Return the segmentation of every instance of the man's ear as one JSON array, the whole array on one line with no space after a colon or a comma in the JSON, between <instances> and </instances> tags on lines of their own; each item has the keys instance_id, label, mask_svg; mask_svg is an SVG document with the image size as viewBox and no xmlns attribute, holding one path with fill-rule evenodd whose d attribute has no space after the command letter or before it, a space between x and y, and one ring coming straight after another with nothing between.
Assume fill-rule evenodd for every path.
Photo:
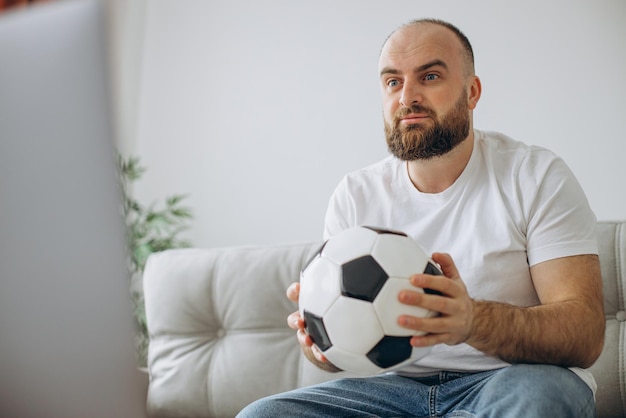
<instances>
[{"instance_id":1,"label":"man's ear","mask_svg":"<svg viewBox=\"0 0 626 418\"><path fill-rule=\"evenodd\" d=\"M481 96L482 88L481 82L478 76L473 76L469 87L468 98L468 105L471 111L475 109L479 100Z\"/></svg>"}]
</instances>

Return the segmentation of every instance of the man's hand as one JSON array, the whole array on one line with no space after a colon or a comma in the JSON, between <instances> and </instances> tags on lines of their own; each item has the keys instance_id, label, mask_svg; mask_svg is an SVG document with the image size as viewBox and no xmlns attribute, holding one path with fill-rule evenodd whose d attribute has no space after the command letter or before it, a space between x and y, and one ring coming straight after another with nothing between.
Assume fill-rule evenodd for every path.
<instances>
[{"instance_id":1,"label":"man's hand","mask_svg":"<svg viewBox=\"0 0 626 418\"><path fill-rule=\"evenodd\" d=\"M421 336L414 336L411 340L412 345L418 347L431 346L440 343L455 345L466 341L471 332L473 313L473 301L469 296L466 288L450 255L441 253L434 253L431 258L442 267L443 276L420 274L413 275L410 279L411 284L419 288L436 290L444 296L415 291L405 290L399 293L398 298L402 303L419 306L439 313L439 316L428 318L419 318L411 316L400 316L398 320L399 324L407 328L427 333Z\"/></svg>"},{"instance_id":2,"label":"man's hand","mask_svg":"<svg viewBox=\"0 0 626 418\"><path fill-rule=\"evenodd\" d=\"M536 306L522 307L491 301L477 301L470 298L451 257L446 254L436 253L431 257L441 266L444 276L418 274L411 277L411 283L420 288L427 288L441 292L443 296L406 290L399 293L398 297L401 302L439 312L441 316L430 318L418 318L410 316L402 316L397 319L401 325L428 334L413 337L410 344L420 347L443 343L452 345L464 342L485 353L511 363L537 363L586 368L591 366L600 354L604 340L604 313L602 295L602 282L598 257L594 255L583 255L559 258L543 262L530 268L531 277L541 304Z\"/></svg>"},{"instance_id":3,"label":"man's hand","mask_svg":"<svg viewBox=\"0 0 626 418\"><path fill-rule=\"evenodd\" d=\"M295 311L287 317L288 324L291 328L297 331L297 338L306 357L314 364L321 369L330 372L337 372L341 370L328 361L321 351L313 342L310 336L306 333L304 320L300 315L299 311ZM292 301L297 303L299 298L300 284L298 283L292 283L287 290L287 297Z\"/></svg>"}]
</instances>

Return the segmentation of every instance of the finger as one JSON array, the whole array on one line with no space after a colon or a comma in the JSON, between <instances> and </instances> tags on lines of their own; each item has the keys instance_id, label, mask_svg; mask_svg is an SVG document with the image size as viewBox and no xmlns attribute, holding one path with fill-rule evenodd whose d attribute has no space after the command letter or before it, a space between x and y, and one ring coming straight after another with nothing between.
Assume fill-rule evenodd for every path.
<instances>
[{"instance_id":1,"label":"finger","mask_svg":"<svg viewBox=\"0 0 626 418\"><path fill-rule=\"evenodd\" d=\"M444 253L432 253L432 260L439 264L444 275L445 276L452 279L460 279L460 275L456 266L450 254Z\"/></svg>"},{"instance_id":2,"label":"finger","mask_svg":"<svg viewBox=\"0 0 626 418\"><path fill-rule=\"evenodd\" d=\"M328 360L318 347L315 345L314 344L311 348L313 354L317 360L324 363L328 362Z\"/></svg>"},{"instance_id":3,"label":"finger","mask_svg":"<svg viewBox=\"0 0 626 418\"><path fill-rule=\"evenodd\" d=\"M298 339L301 346L310 348L312 353L317 360L324 363L328 362L328 360L318 347L314 344L312 340L308 334L302 330L299 330L297 334Z\"/></svg>"},{"instance_id":4,"label":"finger","mask_svg":"<svg viewBox=\"0 0 626 418\"><path fill-rule=\"evenodd\" d=\"M467 340L472 322L468 319L472 316L461 309L453 315L443 315L435 317L427 318L405 315L401 315L398 319L398 325L424 333L428 336L427 342L423 344L428 345L434 342L436 343L457 344Z\"/></svg>"},{"instance_id":5,"label":"finger","mask_svg":"<svg viewBox=\"0 0 626 418\"><path fill-rule=\"evenodd\" d=\"M438 334L454 332L458 327L457 321L454 320L454 318L445 316L438 316L429 318L417 317L409 315L400 315L398 318L398 324L403 327L424 333L434 333Z\"/></svg>"},{"instance_id":6,"label":"finger","mask_svg":"<svg viewBox=\"0 0 626 418\"><path fill-rule=\"evenodd\" d=\"M435 276L424 274L416 274L411 276L409 280L412 285L421 289L427 289L431 291L436 291L444 295L451 297L460 296L464 291L460 285L461 281L451 280L450 278L443 276ZM430 292L426 295L435 297L436 295Z\"/></svg>"},{"instance_id":7,"label":"finger","mask_svg":"<svg viewBox=\"0 0 626 418\"><path fill-rule=\"evenodd\" d=\"M415 306L432 311L444 316L452 316L462 314L467 315L467 308L463 297L464 291L461 287L454 284L441 286L437 285L433 285L431 289L439 290L444 295L438 295L406 290L401 291L399 295L399 300L403 303L411 306ZM433 319L431 318L423 318L426 319Z\"/></svg>"},{"instance_id":8,"label":"finger","mask_svg":"<svg viewBox=\"0 0 626 418\"><path fill-rule=\"evenodd\" d=\"M311 347L313 346L313 342L311 338L303 329L299 329L297 333L297 337L300 344L301 345L307 347Z\"/></svg>"},{"instance_id":9,"label":"finger","mask_svg":"<svg viewBox=\"0 0 626 418\"><path fill-rule=\"evenodd\" d=\"M304 329L305 326L304 321L301 316L299 311L296 311L292 313L287 317L288 326L293 329L297 330L300 329Z\"/></svg>"},{"instance_id":10,"label":"finger","mask_svg":"<svg viewBox=\"0 0 626 418\"><path fill-rule=\"evenodd\" d=\"M286 294L288 298L289 299L294 302L298 302L299 293L300 289L300 283L296 282L290 285L287 289Z\"/></svg>"}]
</instances>

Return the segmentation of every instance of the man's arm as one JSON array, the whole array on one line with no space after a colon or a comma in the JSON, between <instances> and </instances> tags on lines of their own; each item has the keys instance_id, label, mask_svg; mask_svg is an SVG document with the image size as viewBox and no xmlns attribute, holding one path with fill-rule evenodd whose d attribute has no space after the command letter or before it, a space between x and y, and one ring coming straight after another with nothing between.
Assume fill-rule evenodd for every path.
<instances>
[{"instance_id":1,"label":"man's arm","mask_svg":"<svg viewBox=\"0 0 626 418\"><path fill-rule=\"evenodd\" d=\"M602 293L602 284L598 256L586 255L566 257L543 262L531 268L531 276L542 305L531 307L520 307L496 302L471 300L449 254L433 254L433 259L440 264L445 276L414 275L411 282L418 287L438 290L448 297L423 294L416 292L403 292L398 296L402 302L418 305L442 313L439 317L428 319L409 317L398 318L402 325L430 333L421 337L413 337L412 344L420 347L442 343L452 345L464 342L487 354L511 363L539 363L586 368L593 364L602 350L605 326Z\"/></svg>"}]
</instances>

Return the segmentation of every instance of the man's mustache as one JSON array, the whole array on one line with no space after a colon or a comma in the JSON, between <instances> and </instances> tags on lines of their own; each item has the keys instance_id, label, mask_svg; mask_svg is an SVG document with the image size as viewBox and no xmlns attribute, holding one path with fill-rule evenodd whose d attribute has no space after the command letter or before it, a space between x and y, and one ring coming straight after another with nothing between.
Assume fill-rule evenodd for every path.
<instances>
[{"instance_id":1,"label":"man's mustache","mask_svg":"<svg viewBox=\"0 0 626 418\"><path fill-rule=\"evenodd\" d=\"M434 119L436 115L432 109L416 104L414 104L409 107L403 107L395 114L394 119L394 124L397 125L401 119L412 114L424 114Z\"/></svg>"}]
</instances>

